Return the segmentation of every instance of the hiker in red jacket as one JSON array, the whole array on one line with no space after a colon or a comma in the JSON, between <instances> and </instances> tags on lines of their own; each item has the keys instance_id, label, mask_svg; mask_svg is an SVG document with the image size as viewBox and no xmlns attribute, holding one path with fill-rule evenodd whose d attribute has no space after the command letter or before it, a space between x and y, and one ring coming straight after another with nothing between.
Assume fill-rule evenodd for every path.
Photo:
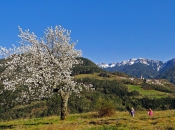
<instances>
[{"instance_id":1,"label":"hiker in red jacket","mask_svg":"<svg viewBox=\"0 0 175 130\"><path fill-rule=\"evenodd\" d=\"M153 110L152 112L151 107L148 112L148 115L151 116L153 115Z\"/></svg>"}]
</instances>

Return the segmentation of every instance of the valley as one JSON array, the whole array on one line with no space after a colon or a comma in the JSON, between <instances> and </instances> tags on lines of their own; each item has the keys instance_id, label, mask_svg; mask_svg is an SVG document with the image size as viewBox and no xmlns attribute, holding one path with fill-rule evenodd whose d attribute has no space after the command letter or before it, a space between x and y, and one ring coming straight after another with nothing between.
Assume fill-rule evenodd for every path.
<instances>
[{"instance_id":1,"label":"valley","mask_svg":"<svg viewBox=\"0 0 175 130\"><path fill-rule=\"evenodd\" d=\"M115 110L120 113L126 112L128 108L134 107L139 113L146 110L151 107L154 111L158 111L175 109L175 85L167 80L165 79L147 79L139 77L139 78L132 76L122 72L112 72L106 71L100 68L94 63L90 60L85 58L80 59L84 61L83 65L79 65L74 68L72 74L76 82L82 82L85 84L92 84L94 89L94 90L90 91L86 91L82 90L80 97L72 95L69 100L68 110L69 114L78 114L78 116L81 116L81 113L91 112L95 112L98 110L95 106L99 104L99 100L109 103L112 102ZM21 118L26 119L32 119L46 117L51 117L56 115L58 116L60 112L60 100L61 102L60 96L55 93L54 92L51 98L44 98L40 101L32 101L28 104L16 104L12 101L16 98L16 94L20 94L20 90L14 92L6 91L2 94L0 94L0 101L5 103L3 104L1 103L0 113L1 121L7 121L19 119ZM0 89L4 88L1 83ZM117 117L117 115L112 115L112 117ZM2 72L3 72L3 68L0 68ZM4 125L2 123L2 127L6 127ZM128 122L130 119L128 116Z\"/></svg>"}]
</instances>

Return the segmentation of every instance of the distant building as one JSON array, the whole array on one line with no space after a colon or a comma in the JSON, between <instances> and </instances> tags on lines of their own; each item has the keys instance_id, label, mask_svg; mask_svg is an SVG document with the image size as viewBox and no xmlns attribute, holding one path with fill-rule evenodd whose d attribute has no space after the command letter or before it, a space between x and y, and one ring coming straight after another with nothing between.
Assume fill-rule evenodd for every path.
<instances>
[{"instance_id":1,"label":"distant building","mask_svg":"<svg viewBox=\"0 0 175 130\"><path fill-rule=\"evenodd\" d=\"M142 73L140 79L144 79L142 75Z\"/></svg>"},{"instance_id":2,"label":"distant building","mask_svg":"<svg viewBox=\"0 0 175 130\"><path fill-rule=\"evenodd\" d=\"M134 78L129 78L130 80L134 80Z\"/></svg>"}]
</instances>

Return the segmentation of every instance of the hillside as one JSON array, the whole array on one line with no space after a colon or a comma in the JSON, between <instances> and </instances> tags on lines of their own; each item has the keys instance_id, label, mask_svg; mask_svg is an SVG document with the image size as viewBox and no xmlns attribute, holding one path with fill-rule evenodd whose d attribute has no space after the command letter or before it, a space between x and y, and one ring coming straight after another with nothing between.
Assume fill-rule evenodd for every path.
<instances>
[{"instance_id":1,"label":"hillside","mask_svg":"<svg viewBox=\"0 0 175 130\"><path fill-rule=\"evenodd\" d=\"M164 72L155 77L157 79L165 79L174 84L175 84L175 66L173 67L172 68L165 71L162 71Z\"/></svg>"},{"instance_id":2,"label":"hillside","mask_svg":"<svg viewBox=\"0 0 175 130\"><path fill-rule=\"evenodd\" d=\"M125 73L129 75L134 77L147 79L162 78L167 80L171 82L171 83L175 83L174 80L173 71L174 71L173 67L175 67L175 59L168 60L168 61L164 63L164 62L156 60L152 60L144 58L139 58L137 59L130 59L126 61L124 61L117 63L110 65L112 64L107 64L103 63L101 64L97 64L99 67L107 71L114 72L120 72Z\"/></svg>"},{"instance_id":3,"label":"hillside","mask_svg":"<svg viewBox=\"0 0 175 130\"><path fill-rule=\"evenodd\" d=\"M91 112L95 110L95 105L98 104L98 100L102 99L106 101L111 101L116 105L115 110L126 111L128 107L134 106L137 110L141 110L146 109L150 107L156 110L160 110L173 109L175 108L174 97L175 89L174 91L175 86L167 81L163 80L156 81L150 80L149 82L139 78L135 78L123 73L118 72L112 73L103 70L91 61L85 58L80 58L83 60L83 64L75 67L73 73L77 82L82 82L86 84L92 84L95 90L91 91L86 91L82 90L80 98L75 96L74 94L70 97L69 102L68 110L70 114L75 113ZM40 101L32 101L28 104L22 103L24 104L19 104L14 102L15 96L17 94L21 94L17 91L3 91L5 92L0 94L0 100L1 104L0 111L0 120L5 120L21 118L29 118L50 116L55 115L59 115L60 111L60 100L61 102L60 96L55 93L54 92L51 98L44 98ZM2 84L0 84L0 88L2 89Z\"/></svg>"},{"instance_id":4,"label":"hillside","mask_svg":"<svg viewBox=\"0 0 175 130\"><path fill-rule=\"evenodd\" d=\"M174 130L175 128L174 121L175 123L175 112L174 110L154 111L152 112L155 114L151 117L148 116L147 111L148 110L144 110L140 111L136 110L136 114L134 118L130 116L129 112L123 111L124 112L119 111L115 111L115 113L110 117L106 117L100 118L96 116L96 112L83 113L79 114L70 114L64 122L59 120L59 116L52 116L41 118L24 119L14 120L12 121L0 122L0 129L4 129L17 130L21 129L22 130L138 130L142 129L147 130Z\"/></svg>"},{"instance_id":5,"label":"hillside","mask_svg":"<svg viewBox=\"0 0 175 130\"><path fill-rule=\"evenodd\" d=\"M94 63L90 60L86 58L80 57L82 58L78 58L82 61L82 64L78 65L76 65L73 69L72 75L83 74L92 74L96 72L104 72L104 70L100 68Z\"/></svg>"},{"instance_id":6,"label":"hillside","mask_svg":"<svg viewBox=\"0 0 175 130\"><path fill-rule=\"evenodd\" d=\"M158 75L159 74L158 72L154 70L150 67L146 65L144 65L140 63L136 63L132 65L118 66L116 66L112 68L107 68L103 69L111 72L117 72L115 71L120 72L122 72L135 77L140 78L141 76L145 78L152 78Z\"/></svg>"},{"instance_id":7,"label":"hillside","mask_svg":"<svg viewBox=\"0 0 175 130\"><path fill-rule=\"evenodd\" d=\"M167 71L172 68L175 67L175 58L174 58L170 60L169 60L163 64L159 72L160 72L160 74L166 71Z\"/></svg>"}]
</instances>

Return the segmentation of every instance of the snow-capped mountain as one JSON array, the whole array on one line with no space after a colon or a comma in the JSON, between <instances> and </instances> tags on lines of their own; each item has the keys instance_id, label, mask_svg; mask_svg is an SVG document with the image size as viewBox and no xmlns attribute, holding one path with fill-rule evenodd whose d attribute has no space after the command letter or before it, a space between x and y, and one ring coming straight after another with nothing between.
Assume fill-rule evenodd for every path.
<instances>
[{"instance_id":1,"label":"snow-capped mountain","mask_svg":"<svg viewBox=\"0 0 175 130\"><path fill-rule=\"evenodd\" d=\"M98 67L103 68L113 67L117 64L115 63L109 63L111 64L103 63L104 62L97 64Z\"/></svg>"},{"instance_id":2,"label":"snow-capped mountain","mask_svg":"<svg viewBox=\"0 0 175 130\"><path fill-rule=\"evenodd\" d=\"M108 68L117 67L126 66L133 65L137 63L140 63L148 66L152 66L154 70L159 71L163 64L163 62L161 61L156 60L152 60L144 58L134 58L120 62L116 63L109 63L111 64L103 63L97 64L97 66L99 66L101 68Z\"/></svg>"},{"instance_id":3,"label":"snow-capped mountain","mask_svg":"<svg viewBox=\"0 0 175 130\"><path fill-rule=\"evenodd\" d=\"M116 63L105 64L107 63L104 63L98 64L96 65L103 69L109 71L113 72L117 71L118 72L122 72L135 77L139 77L138 78L142 76L144 78L153 78L159 75L164 72L169 70L174 67L175 67L175 58L168 61L164 63L163 61L156 60L152 60L145 58L134 58L120 62Z\"/></svg>"},{"instance_id":4,"label":"snow-capped mountain","mask_svg":"<svg viewBox=\"0 0 175 130\"><path fill-rule=\"evenodd\" d=\"M160 74L154 78L161 79L165 79L174 84L175 84L175 59L171 59L173 60L170 60L164 63L164 65L163 65L161 70L159 72Z\"/></svg>"},{"instance_id":5,"label":"snow-capped mountain","mask_svg":"<svg viewBox=\"0 0 175 130\"><path fill-rule=\"evenodd\" d=\"M164 72L170 69L175 66L175 58L174 58L170 60L169 60L162 65L160 69L160 73Z\"/></svg>"},{"instance_id":6,"label":"snow-capped mountain","mask_svg":"<svg viewBox=\"0 0 175 130\"><path fill-rule=\"evenodd\" d=\"M148 66L152 66L153 69L157 71L159 71L161 67L163 64L163 62L161 61L156 60L152 60L144 58L140 58L136 59L137 58L132 58L134 59L131 59L124 61L121 62L116 64L116 66L122 66L129 65L133 65L137 63L140 63Z\"/></svg>"},{"instance_id":7,"label":"snow-capped mountain","mask_svg":"<svg viewBox=\"0 0 175 130\"><path fill-rule=\"evenodd\" d=\"M167 62L163 63L165 62L157 60L152 60L145 58L131 58L133 59L126 60L121 62L109 64L104 63L100 64L97 64L99 67L105 70L113 72L117 71L118 72L122 72L135 77L141 77L141 76L145 78L152 78L158 75L159 75L162 70L167 70L167 68L169 68L173 66L175 66L175 58L173 61L171 60Z\"/></svg>"}]
</instances>

